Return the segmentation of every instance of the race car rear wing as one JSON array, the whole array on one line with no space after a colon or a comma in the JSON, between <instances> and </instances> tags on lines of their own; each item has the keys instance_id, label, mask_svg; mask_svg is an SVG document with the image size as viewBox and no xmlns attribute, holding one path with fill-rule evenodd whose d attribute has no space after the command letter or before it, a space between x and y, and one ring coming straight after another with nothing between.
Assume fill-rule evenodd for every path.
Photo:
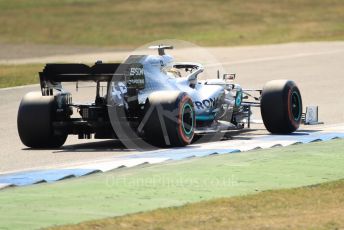
<instances>
[{"instance_id":1,"label":"race car rear wing","mask_svg":"<svg viewBox=\"0 0 344 230\"><path fill-rule=\"evenodd\" d=\"M44 67L43 71L39 73L42 95L45 96L53 95L53 89L61 91L62 87L61 82L93 81L98 83L101 82L106 82L110 83L112 81L121 82L125 82L128 88L143 89L145 84L143 66L138 63L131 64L113 63L97 63L90 67L84 64L48 64Z\"/></svg>"}]
</instances>

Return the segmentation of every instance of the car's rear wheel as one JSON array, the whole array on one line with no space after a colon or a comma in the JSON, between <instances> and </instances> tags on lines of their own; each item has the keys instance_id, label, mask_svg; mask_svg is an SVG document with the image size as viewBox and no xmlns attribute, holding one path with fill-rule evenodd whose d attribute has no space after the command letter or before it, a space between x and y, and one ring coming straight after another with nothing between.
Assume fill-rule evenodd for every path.
<instances>
[{"instance_id":1,"label":"car's rear wheel","mask_svg":"<svg viewBox=\"0 0 344 230\"><path fill-rule=\"evenodd\" d=\"M161 91L150 94L146 104L146 112L145 117L147 117L146 123L144 125L144 134L147 140L154 145L163 146L184 146L189 144L193 141L195 126L195 113L193 103L190 97L186 93L177 91Z\"/></svg>"},{"instance_id":2,"label":"car's rear wheel","mask_svg":"<svg viewBox=\"0 0 344 230\"><path fill-rule=\"evenodd\" d=\"M19 135L22 143L28 147L35 148L56 148L62 146L65 142L68 134L63 134L57 135L53 133L52 123L54 118L54 110L56 107L56 103L53 96L42 96L40 92L30 92L24 96L20 104L17 119L17 126Z\"/></svg>"},{"instance_id":3,"label":"car's rear wheel","mask_svg":"<svg viewBox=\"0 0 344 230\"><path fill-rule=\"evenodd\" d=\"M284 134L291 133L297 130L301 122L302 112L302 100L300 92L297 86L293 81L287 80L276 80L266 83L263 89L261 99L261 113L264 124L266 128L269 132L279 134L277 133Z\"/></svg>"}]
</instances>

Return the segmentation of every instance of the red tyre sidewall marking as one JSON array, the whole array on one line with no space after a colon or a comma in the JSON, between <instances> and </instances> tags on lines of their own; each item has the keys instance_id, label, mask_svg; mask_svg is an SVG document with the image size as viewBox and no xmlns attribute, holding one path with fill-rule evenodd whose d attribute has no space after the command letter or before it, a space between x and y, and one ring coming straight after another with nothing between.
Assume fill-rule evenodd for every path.
<instances>
[{"instance_id":1,"label":"red tyre sidewall marking","mask_svg":"<svg viewBox=\"0 0 344 230\"><path fill-rule=\"evenodd\" d=\"M185 102L186 101L191 99L187 96L184 96L180 102L178 108L179 106L178 123L178 128L179 134L184 142L188 144L190 143L192 139L194 134L192 134L192 135L189 139L188 135L187 137L183 131L182 124L182 116L183 106Z\"/></svg>"}]
</instances>

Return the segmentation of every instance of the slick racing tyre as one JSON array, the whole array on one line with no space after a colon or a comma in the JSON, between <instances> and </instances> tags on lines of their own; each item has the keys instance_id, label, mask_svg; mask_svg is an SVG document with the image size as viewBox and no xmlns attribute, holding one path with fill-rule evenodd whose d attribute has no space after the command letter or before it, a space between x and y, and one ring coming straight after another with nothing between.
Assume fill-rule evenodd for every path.
<instances>
[{"instance_id":1,"label":"slick racing tyre","mask_svg":"<svg viewBox=\"0 0 344 230\"><path fill-rule=\"evenodd\" d=\"M275 80L269 82L264 86L261 97L261 113L264 124L267 130L272 133L281 134L286 134L291 133L297 130L301 122L302 112L302 100L300 92L298 88L294 82L289 80Z\"/></svg>"},{"instance_id":2,"label":"slick racing tyre","mask_svg":"<svg viewBox=\"0 0 344 230\"><path fill-rule=\"evenodd\" d=\"M158 91L149 95L146 105L146 113L143 122L145 122L144 127L144 134L149 143L159 146L184 146L189 144L193 141L195 126L195 113L193 103L190 97L186 93L177 91Z\"/></svg>"},{"instance_id":3,"label":"slick racing tyre","mask_svg":"<svg viewBox=\"0 0 344 230\"><path fill-rule=\"evenodd\" d=\"M42 96L40 92L30 92L24 96L20 104L17 118L17 122L18 132L22 143L28 147L35 148L56 148L62 146L65 142L68 134L60 135L53 135L52 122L54 117L53 113L56 106L56 104L53 96Z\"/></svg>"}]
</instances>

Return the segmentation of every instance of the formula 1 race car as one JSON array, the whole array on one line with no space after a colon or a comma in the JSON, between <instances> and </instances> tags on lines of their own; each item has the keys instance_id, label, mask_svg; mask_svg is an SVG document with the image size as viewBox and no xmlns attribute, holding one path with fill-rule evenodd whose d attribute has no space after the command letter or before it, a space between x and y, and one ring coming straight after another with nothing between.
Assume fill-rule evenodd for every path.
<instances>
[{"instance_id":1,"label":"formula 1 race car","mask_svg":"<svg viewBox=\"0 0 344 230\"><path fill-rule=\"evenodd\" d=\"M20 104L17 122L20 139L24 145L34 148L54 148L62 146L65 142L68 135L73 134L82 139L93 137L99 139L110 139L136 136L149 143L160 146L184 146L191 143L196 135L201 135L205 133L218 133L233 129L241 129L250 124L251 107L260 107L263 122L267 130L274 134L286 134L294 132L300 125L302 114L302 103L300 91L294 82L289 80L276 80L268 82L262 90L245 90L239 85L234 83L235 74L224 74L220 76L219 71L215 78L207 80L199 80L198 75L205 71L200 63L184 62L174 62L173 57L165 53L165 49L172 49L172 46L159 45L150 48L158 49L158 55L131 55L122 63L106 64L98 61L91 67L84 64L47 64L43 71L39 73L40 79L41 92L31 92L25 95ZM95 101L90 103L73 103L72 95L62 87L62 82L82 82L89 81L95 82L96 86ZM100 92L101 85L105 85L107 91L102 96ZM130 132L122 127L130 127L131 134L123 135Z\"/></svg>"}]
</instances>

